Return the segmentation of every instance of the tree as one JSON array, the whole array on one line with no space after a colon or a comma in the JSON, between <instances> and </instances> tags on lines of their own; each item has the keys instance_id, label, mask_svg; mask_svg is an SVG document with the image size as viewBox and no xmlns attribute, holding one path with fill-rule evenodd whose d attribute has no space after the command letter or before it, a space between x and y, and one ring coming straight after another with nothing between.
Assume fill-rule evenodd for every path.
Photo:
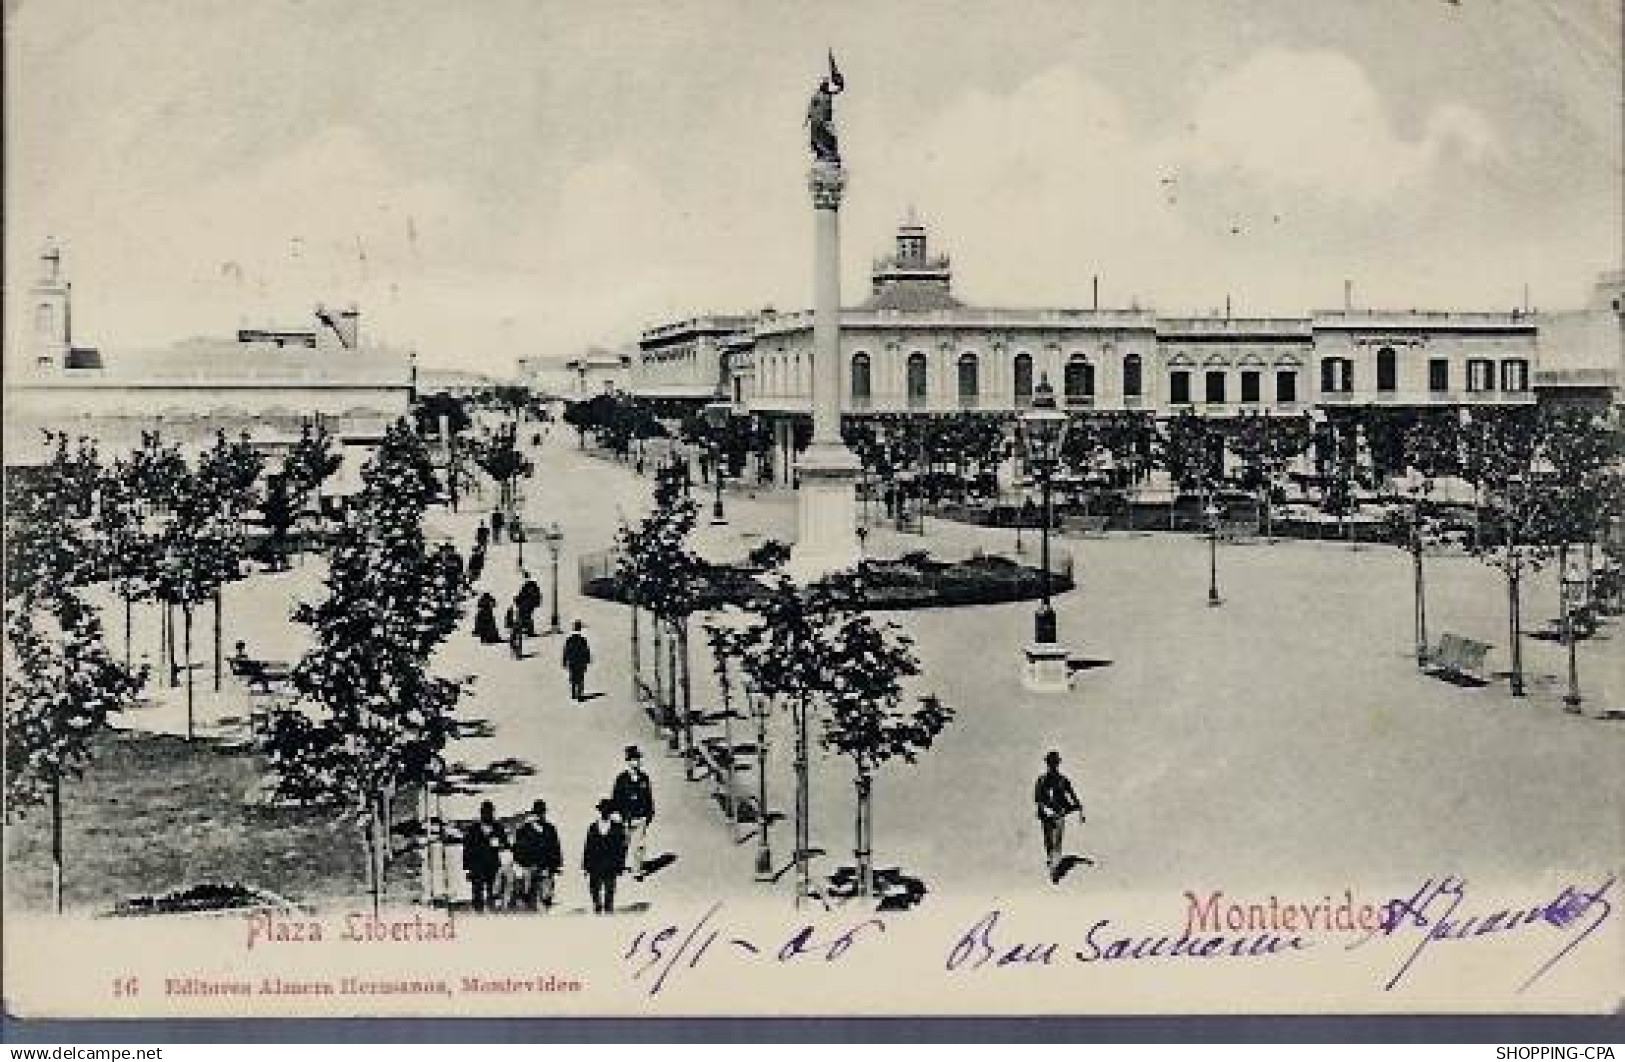
<instances>
[{"instance_id":1,"label":"tree","mask_svg":"<svg viewBox=\"0 0 1625 1062\"><path fill-rule=\"evenodd\" d=\"M300 604L293 618L312 629L314 644L294 669L293 687L312 713L288 712L276 718L267 744L280 795L297 800L346 807L362 825L375 908L381 900L389 851L391 802L397 793L416 786L423 795L446 774L443 750L454 734L452 714L463 688L459 682L432 673L430 658L459 622L467 593L455 555L427 548L421 518L438 488L423 439L403 419L391 427L363 473L363 487L330 552L325 601Z\"/></svg>"},{"instance_id":2,"label":"tree","mask_svg":"<svg viewBox=\"0 0 1625 1062\"><path fill-rule=\"evenodd\" d=\"M319 521L322 508L322 485L342 467L343 455L336 450L336 441L323 422L318 420L314 425L308 420L302 425L300 437L284 457L283 472L289 486L299 499L301 511L309 509L313 498Z\"/></svg>"},{"instance_id":3,"label":"tree","mask_svg":"<svg viewBox=\"0 0 1625 1062\"><path fill-rule=\"evenodd\" d=\"M1515 407L1476 414L1463 431L1466 439L1462 463L1470 479L1481 487L1481 507L1489 514L1497 532L1492 538L1479 534L1471 549L1479 559L1502 572L1507 580L1510 675L1512 695L1524 696L1524 679L1522 663L1521 584L1524 574L1540 569L1547 557L1547 547L1541 539L1549 514L1545 494L1536 481L1537 461L1543 457L1542 424L1531 408Z\"/></svg>"},{"instance_id":4,"label":"tree","mask_svg":"<svg viewBox=\"0 0 1625 1062\"><path fill-rule=\"evenodd\" d=\"M90 757L93 737L140 687L145 677L113 662L106 652L96 611L79 598L79 588L95 576L99 560L87 530L103 478L93 445L83 440L71 449L65 436L58 436L46 464L10 480L5 515L5 620L6 624L5 773L8 804L20 809L50 803L54 909L62 911L62 783L78 775Z\"/></svg>"},{"instance_id":5,"label":"tree","mask_svg":"<svg viewBox=\"0 0 1625 1062\"><path fill-rule=\"evenodd\" d=\"M93 538L101 555L100 570L124 604L124 661L126 668L131 666L133 655L133 621L134 603L150 594L157 560L156 542L144 519L132 460L119 459L105 472L100 490L100 500L92 526Z\"/></svg>"},{"instance_id":6,"label":"tree","mask_svg":"<svg viewBox=\"0 0 1625 1062\"><path fill-rule=\"evenodd\" d=\"M820 741L825 747L848 756L853 765L856 794L854 824L857 895L866 896L871 893L873 873L873 776L878 767L897 758L913 763L921 750L928 749L954 714L935 697L923 698L915 711L902 711L902 680L920 673L912 642L892 624L877 624L867 615L848 607L839 610L826 634L831 642L827 658L831 667L823 677L824 726Z\"/></svg>"},{"instance_id":7,"label":"tree","mask_svg":"<svg viewBox=\"0 0 1625 1062\"><path fill-rule=\"evenodd\" d=\"M1396 540L1405 542L1413 557L1413 621L1416 658L1419 667L1426 665L1430 654L1427 620L1424 554L1427 546L1440 540L1443 533L1440 522L1431 510L1430 496L1437 478L1455 473L1458 466L1458 435L1453 415L1443 410L1427 410L1417 418L1404 438L1401 463L1413 473L1410 492L1412 505L1407 528L1394 528Z\"/></svg>"},{"instance_id":8,"label":"tree","mask_svg":"<svg viewBox=\"0 0 1625 1062\"><path fill-rule=\"evenodd\" d=\"M1542 412L1542 434L1545 458L1551 470L1548 493L1551 534L1557 544L1559 573L1568 571L1570 545L1583 542L1587 551L1584 565L1588 581L1592 567L1591 545L1610 512L1611 493L1607 482L1612 464L1620 457L1620 432L1610 429L1604 420L1592 411L1574 408L1554 407ZM1566 610L1566 603L1560 600L1560 609Z\"/></svg>"},{"instance_id":9,"label":"tree","mask_svg":"<svg viewBox=\"0 0 1625 1062\"><path fill-rule=\"evenodd\" d=\"M265 458L252 444L246 432L231 442L222 431L217 434L216 443L199 457L197 487L202 501L218 522L224 540L214 547L219 554L217 576L212 593L214 614L213 633L213 689L218 692L221 687L223 629L223 587L241 578L244 547L243 516L259 502L255 487L265 466Z\"/></svg>"},{"instance_id":10,"label":"tree","mask_svg":"<svg viewBox=\"0 0 1625 1062\"><path fill-rule=\"evenodd\" d=\"M1161 433L1159 460L1179 493L1199 493L1205 497L1210 494L1219 480L1222 461L1222 438L1217 429L1202 418L1187 410L1166 422ZM1174 526L1175 506L1170 505L1170 530Z\"/></svg>"},{"instance_id":11,"label":"tree","mask_svg":"<svg viewBox=\"0 0 1625 1062\"><path fill-rule=\"evenodd\" d=\"M1241 465L1240 485L1256 493L1263 522L1262 533L1269 538L1273 530L1273 505L1277 492L1282 491L1287 469L1291 461L1303 453L1309 443L1309 424L1305 418L1249 415L1234 419L1226 436L1226 445Z\"/></svg>"}]
</instances>

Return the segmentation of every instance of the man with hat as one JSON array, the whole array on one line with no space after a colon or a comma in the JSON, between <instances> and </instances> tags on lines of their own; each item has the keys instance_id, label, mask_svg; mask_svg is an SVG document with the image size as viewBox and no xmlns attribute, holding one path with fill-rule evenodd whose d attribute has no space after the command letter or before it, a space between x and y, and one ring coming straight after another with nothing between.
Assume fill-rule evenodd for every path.
<instances>
[{"instance_id":1,"label":"man with hat","mask_svg":"<svg viewBox=\"0 0 1625 1062\"><path fill-rule=\"evenodd\" d=\"M516 901L530 910L537 910L538 902L544 911L550 909L553 903L555 876L562 866L562 854L558 834L554 824L547 820L547 804L539 799L533 802L531 809L515 832L513 844Z\"/></svg>"},{"instance_id":2,"label":"man with hat","mask_svg":"<svg viewBox=\"0 0 1625 1062\"><path fill-rule=\"evenodd\" d=\"M1034 798L1043 833L1047 867L1053 881L1056 877L1062 854L1065 818L1074 811L1079 812L1082 821L1082 806L1071 781L1060 771L1061 757L1058 751L1052 750L1045 756L1046 769L1035 782Z\"/></svg>"},{"instance_id":3,"label":"man with hat","mask_svg":"<svg viewBox=\"0 0 1625 1062\"><path fill-rule=\"evenodd\" d=\"M637 747L628 745L625 750L627 767L615 779L612 792L615 807L625 824L627 839L631 853L630 868L636 881L641 881L646 876L645 851L647 829L654 813L654 803L651 779L641 768L641 753Z\"/></svg>"},{"instance_id":4,"label":"man with hat","mask_svg":"<svg viewBox=\"0 0 1625 1062\"><path fill-rule=\"evenodd\" d=\"M613 913L616 879L625 870L626 835L622 826L615 818L615 802L609 798L597 802L598 819L588 826L583 850L582 865L586 875L595 913L604 914Z\"/></svg>"}]
</instances>

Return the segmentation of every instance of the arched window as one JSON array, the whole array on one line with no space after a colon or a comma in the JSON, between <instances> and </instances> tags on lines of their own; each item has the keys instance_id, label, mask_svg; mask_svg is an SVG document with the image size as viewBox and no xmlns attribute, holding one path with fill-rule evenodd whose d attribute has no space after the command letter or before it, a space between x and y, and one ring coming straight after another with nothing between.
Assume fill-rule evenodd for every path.
<instances>
[{"instance_id":1,"label":"arched window","mask_svg":"<svg viewBox=\"0 0 1625 1062\"><path fill-rule=\"evenodd\" d=\"M959 357L957 370L959 403L962 408L971 408L976 406L979 394L978 363L977 355L970 351L966 351Z\"/></svg>"},{"instance_id":2,"label":"arched window","mask_svg":"<svg viewBox=\"0 0 1625 1062\"><path fill-rule=\"evenodd\" d=\"M1390 392L1397 390L1397 358L1393 348L1384 346L1377 351L1377 391Z\"/></svg>"},{"instance_id":3,"label":"arched window","mask_svg":"<svg viewBox=\"0 0 1625 1062\"><path fill-rule=\"evenodd\" d=\"M1123 390L1124 396L1138 398L1142 393L1142 364L1140 356L1136 353L1131 352L1125 356L1123 364Z\"/></svg>"},{"instance_id":4,"label":"arched window","mask_svg":"<svg viewBox=\"0 0 1625 1062\"><path fill-rule=\"evenodd\" d=\"M1015 402L1018 407L1030 406L1033 392L1033 359L1029 353L1022 351L1016 355L1013 365Z\"/></svg>"},{"instance_id":5,"label":"arched window","mask_svg":"<svg viewBox=\"0 0 1625 1062\"><path fill-rule=\"evenodd\" d=\"M909 355L907 363L907 395L909 407L918 408L926 405L927 391L927 359L922 351L914 351Z\"/></svg>"},{"instance_id":6,"label":"arched window","mask_svg":"<svg viewBox=\"0 0 1625 1062\"><path fill-rule=\"evenodd\" d=\"M853 408L867 408L871 400L871 360L867 352L859 351L852 357L850 373L850 388Z\"/></svg>"},{"instance_id":7,"label":"arched window","mask_svg":"<svg viewBox=\"0 0 1625 1062\"><path fill-rule=\"evenodd\" d=\"M1095 390L1095 380L1094 367L1081 355L1073 355L1065 367L1064 382L1065 395L1068 404L1088 404L1093 401Z\"/></svg>"}]
</instances>

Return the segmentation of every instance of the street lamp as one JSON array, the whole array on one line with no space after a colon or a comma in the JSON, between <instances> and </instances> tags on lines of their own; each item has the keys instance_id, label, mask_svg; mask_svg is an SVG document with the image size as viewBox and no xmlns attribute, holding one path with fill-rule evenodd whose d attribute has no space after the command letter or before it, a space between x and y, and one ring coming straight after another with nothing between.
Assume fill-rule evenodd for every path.
<instances>
[{"instance_id":1,"label":"street lamp","mask_svg":"<svg viewBox=\"0 0 1625 1062\"><path fill-rule=\"evenodd\" d=\"M1217 561L1218 519L1222 511L1215 501L1210 500L1204 510L1208 525L1208 535L1210 547L1210 578L1207 601L1208 607L1217 607L1223 604L1218 592L1217 575Z\"/></svg>"},{"instance_id":2,"label":"street lamp","mask_svg":"<svg viewBox=\"0 0 1625 1062\"><path fill-rule=\"evenodd\" d=\"M1509 598L1509 625L1511 674L1510 678L1511 696L1525 697L1525 687L1522 662L1521 627L1521 550L1519 534L1525 496L1525 482L1522 474L1513 474L1508 478L1506 496L1508 510L1503 531L1507 541L1507 566Z\"/></svg>"},{"instance_id":3,"label":"street lamp","mask_svg":"<svg viewBox=\"0 0 1625 1062\"><path fill-rule=\"evenodd\" d=\"M1563 635L1568 655L1568 688L1563 699L1567 710L1575 714L1581 711L1582 697L1579 685L1577 662L1577 632L1575 628L1575 610L1582 600L1587 588L1588 580L1584 571L1577 565L1572 565L1560 575L1563 594Z\"/></svg>"},{"instance_id":4,"label":"street lamp","mask_svg":"<svg viewBox=\"0 0 1625 1062\"><path fill-rule=\"evenodd\" d=\"M711 523L714 525L726 524L722 490L722 437L731 413L731 404L719 398L705 405L704 412L710 431L710 444L712 455L712 471L715 493Z\"/></svg>"},{"instance_id":5,"label":"street lamp","mask_svg":"<svg viewBox=\"0 0 1625 1062\"><path fill-rule=\"evenodd\" d=\"M1040 645L1053 645L1057 640L1056 620L1051 601L1050 529L1052 524L1052 479L1068 424L1068 417L1058 410L1053 389L1045 374L1035 390L1030 407L1020 415L1023 432L1023 441L1029 466L1037 471L1041 483L1042 501L1041 551L1042 579L1042 604L1034 619L1034 643Z\"/></svg>"},{"instance_id":6,"label":"street lamp","mask_svg":"<svg viewBox=\"0 0 1625 1062\"><path fill-rule=\"evenodd\" d=\"M543 533L543 539L549 551L551 560L551 610L549 634L557 634L562 633L559 610L559 596L558 563L564 537L563 532L555 520L547 526Z\"/></svg>"}]
</instances>

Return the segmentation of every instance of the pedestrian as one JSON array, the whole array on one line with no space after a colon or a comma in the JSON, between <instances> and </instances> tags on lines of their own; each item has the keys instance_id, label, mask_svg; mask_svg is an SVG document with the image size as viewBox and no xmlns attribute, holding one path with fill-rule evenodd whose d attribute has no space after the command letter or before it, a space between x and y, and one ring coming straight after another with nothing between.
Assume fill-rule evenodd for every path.
<instances>
[{"instance_id":1,"label":"pedestrian","mask_svg":"<svg viewBox=\"0 0 1625 1062\"><path fill-rule=\"evenodd\" d=\"M540 587L528 572L523 572L523 582L515 600L520 613L521 626L526 637L537 637L538 633L535 627L535 614L542 604L543 596Z\"/></svg>"},{"instance_id":2,"label":"pedestrian","mask_svg":"<svg viewBox=\"0 0 1625 1062\"><path fill-rule=\"evenodd\" d=\"M613 913L616 880L623 871L626 852L626 833L614 816L615 804L610 798L598 801L597 808L599 817L588 827L584 845L582 866L586 876L595 914Z\"/></svg>"},{"instance_id":3,"label":"pedestrian","mask_svg":"<svg viewBox=\"0 0 1625 1062\"><path fill-rule=\"evenodd\" d=\"M476 527L476 547L483 551L490 543L490 529L486 524L482 523Z\"/></svg>"},{"instance_id":4,"label":"pedestrian","mask_svg":"<svg viewBox=\"0 0 1625 1062\"><path fill-rule=\"evenodd\" d=\"M460 554L450 542L442 542L438 549L438 554L441 561L453 574L454 582L459 587L463 586L466 575L464 562Z\"/></svg>"},{"instance_id":5,"label":"pedestrian","mask_svg":"<svg viewBox=\"0 0 1625 1062\"><path fill-rule=\"evenodd\" d=\"M495 598L488 592L481 594L477 602L474 630L475 635L483 644L497 644L503 640L494 614Z\"/></svg>"},{"instance_id":6,"label":"pedestrian","mask_svg":"<svg viewBox=\"0 0 1625 1062\"><path fill-rule=\"evenodd\" d=\"M572 624L572 632L567 638L563 647L562 662L568 673L572 700L581 701L585 699L584 685L587 670L591 662L591 650L587 638L582 632L582 623L578 620Z\"/></svg>"},{"instance_id":7,"label":"pedestrian","mask_svg":"<svg viewBox=\"0 0 1625 1062\"><path fill-rule=\"evenodd\" d=\"M630 854L629 868L635 880L642 881L646 875L646 837L649 824L654 814L654 802L651 779L641 768L641 752L637 747L628 745L625 750L626 768L615 779L612 796L625 827Z\"/></svg>"},{"instance_id":8,"label":"pedestrian","mask_svg":"<svg viewBox=\"0 0 1625 1062\"><path fill-rule=\"evenodd\" d=\"M1072 783L1060 770L1061 757L1058 751L1052 750L1045 755L1046 770L1037 779L1034 789L1034 799L1043 832L1046 861L1052 880L1056 880L1062 855L1065 819L1071 812L1078 812L1082 822L1082 806Z\"/></svg>"},{"instance_id":9,"label":"pedestrian","mask_svg":"<svg viewBox=\"0 0 1625 1062\"><path fill-rule=\"evenodd\" d=\"M550 910L553 903L556 875L562 867L562 852L556 828L547 818L547 806L544 800L534 800L530 811L515 832L513 849L516 868L516 900L530 910Z\"/></svg>"},{"instance_id":10,"label":"pedestrian","mask_svg":"<svg viewBox=\"0 0 1625 1062\"><path fill-rule=\"evenodd\" d=\"M523 656L523 640L524 632L519 616L517 605L510 605L505 613L504 624L510 649L513 657L520 660Z\"/></svg>"},{"instance_id":11,"label":"pedestrian","mask_svg":"<svg viewBox=\"0 0 1625 1062\"><path fill-rule=\"evenodd\" d=\"M481 913L496 900L495 885L501 861L500 851L509 846L503 826L496 820L493 802L488 800L481 803L477 820L469 825L463 832L463 861L465 873L471 884L473 910Z\"/></svg>"},{"instance_id":12,"label":"pedestrian","mask_svg":"<svg viewBox=\"0 0 1625 1062\"><path fill-rule=\"evenodd\" d=\"M498 509L492 512L490 519L493 544L500 544L503 539L505 516L502 510Z\"/></svg>"},{"instance_id":13,"label":"pedestrian","mask_svg":"<svg viewBox=\"0 0 1625 1062\"><path fill-rule=\"evenodd\" d=\"M477 542L472 551L467 570L467 581L470 586L477 584L482 574L486 559L486 545L482 542Z\"/></svg>"}]
</instances>

